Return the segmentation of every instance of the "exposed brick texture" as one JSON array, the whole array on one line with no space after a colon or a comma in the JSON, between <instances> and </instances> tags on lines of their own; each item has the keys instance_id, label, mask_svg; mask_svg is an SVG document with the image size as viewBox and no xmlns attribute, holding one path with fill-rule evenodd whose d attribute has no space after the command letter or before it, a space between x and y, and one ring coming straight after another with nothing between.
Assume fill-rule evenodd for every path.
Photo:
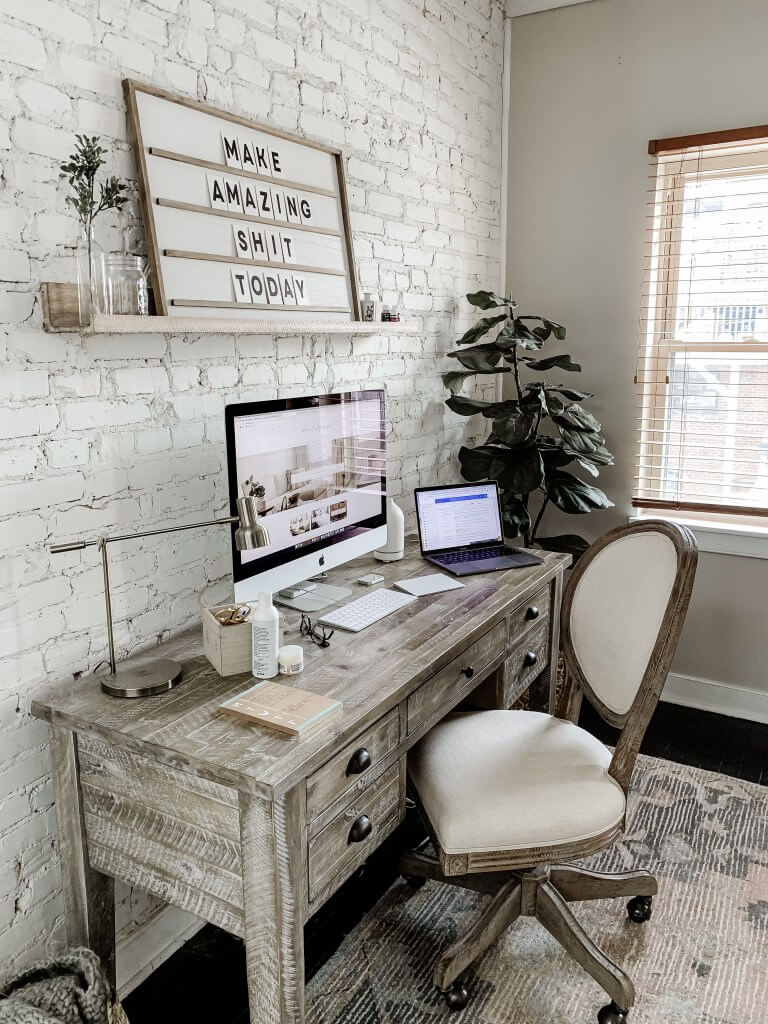
<instances>
[{"instance_id":1,"label":"exposed brick texture","mask_svg":"<svg viewBox=\"0 0 768 1024\"><path fill-rule=\"evenodd\" d=\"M452 364L444 356L468 321L464 292L498 282L502 50L502 1L496 0L148 0L139 4L105 0L0 0L0 482L0 658L0 974L62 943L60 885L45 726L28 715L35 689L94 669L107 649L101 581L95 550L52 558L46 545L81 535L169 524L224 513L227 507L222 408L230 401L325 391L364 384L385 384L389 395L389 486L412 520L412 487L457 476L456 452L468 424L444 409L440 372ZM108 171L133 177L120 84L123 75L138 76L284 129L339 144L345 152L360 283L420 322L416 337L82 337L43 333L39 282L74 279L73 249L78 233L57 168L78 131L100 134L110 151ZM228 532L211 529L114 549L113 574L117 648L122 657L198 620L200 604L221 601L230 595ZM144 897L121 888L121 927L124 931L146 911ZM120 247L120 227L107 217L97 233L106 250Z\"/></svg>"}]
</instances>

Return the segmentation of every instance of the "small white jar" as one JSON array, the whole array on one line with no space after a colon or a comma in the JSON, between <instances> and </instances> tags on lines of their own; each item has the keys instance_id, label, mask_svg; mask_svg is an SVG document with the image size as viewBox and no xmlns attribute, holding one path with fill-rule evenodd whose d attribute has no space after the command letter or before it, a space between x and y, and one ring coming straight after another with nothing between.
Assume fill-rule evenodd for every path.
<instances>
[{"instance_id":1,"label":"small white jar","mask_svg":"<svg viewBox=\"0 0 768 1024\"><path fill-rule=\"evenodd\" d=\"M280 648L278 652L278 667L280 675L295 675L301 673L304 667L303 654L303 648L298 645L285 645Z\"/></svg>"}]
</instances>

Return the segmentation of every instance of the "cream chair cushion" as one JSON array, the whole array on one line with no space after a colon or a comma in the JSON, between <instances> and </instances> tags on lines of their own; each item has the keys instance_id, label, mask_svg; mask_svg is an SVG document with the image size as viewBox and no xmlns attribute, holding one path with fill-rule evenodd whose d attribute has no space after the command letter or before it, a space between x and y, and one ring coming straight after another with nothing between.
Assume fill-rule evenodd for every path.
<instances>
[{"instance_id":1,"label":"cream chair cushion","mask_svg":"<svg viewBox=\"0 0 768 1024\"><path fill-rule=\"evenodd\" d=\"M596 836L622 822L625 812L625 796L619 784L607 774L612 754L599 740L575 725L541 713L524 711L484 711L452 714L439 723L407 756L410 778L445 854L479 853L564 844Z\"/></svg>"}]
</instances>

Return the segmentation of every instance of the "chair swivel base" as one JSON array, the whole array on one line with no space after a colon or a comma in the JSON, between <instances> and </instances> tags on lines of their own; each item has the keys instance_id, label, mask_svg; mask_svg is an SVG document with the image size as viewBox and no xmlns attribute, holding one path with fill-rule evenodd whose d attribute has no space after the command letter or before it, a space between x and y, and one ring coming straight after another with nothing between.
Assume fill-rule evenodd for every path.
<instances>
[{"instance_id":1,"label":"chair swivel base","mask_svg":"<svg viewBox=\"0 0 768 1024\"><path fill-rule=\"evenodd\" d=\"M117 665L115 672L101 678L101 689L110 696L129 698L152 696L168 691L181 682L182 668L178 662L166 659L134 663L130 659Z\"/></svg>"},{"instance_id":2,"label":"chair swivel base","mask_svg":"<svg viewBox=\"0 0 768 1024\"><path fill-rule=\"evenodd\" d=\"M627 1024L629 1010L635 1003L635 988L624 971L610 960L584 932L567 905L571 902L631 896L627 909L630 920L641 923L650 919L653 894L657 892L657 882L648 872L640 871L607 874L571 865L541 866L523 871L504 871L456 876L443 875L438 859L422 852L412 852L401 859L401 873L413 889L418 879L432 879L486 893L491 899L478 920L438 958L434 971L434 983L443 995L449 1008L459 1010L466 1006L469 998L466 979L468 969L519 916L534 916L544 927L609 995L612 1003L600 1009L598 1024Z\"/></svg>"}]
</instances>

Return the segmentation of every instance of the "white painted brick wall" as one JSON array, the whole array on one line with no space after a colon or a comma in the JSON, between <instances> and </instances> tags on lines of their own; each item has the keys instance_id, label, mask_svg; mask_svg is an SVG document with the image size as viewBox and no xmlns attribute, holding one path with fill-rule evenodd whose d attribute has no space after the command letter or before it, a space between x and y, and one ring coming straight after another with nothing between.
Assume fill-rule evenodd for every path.
<instances>
[{"instance_id":1,"label":"white painted brick wall","mask_svg":"<svg viewBox=\"0 0 768 1024\"><path fill-rule=\"evenodd\" d=\"M224 513L227 506L223 429L224 403L381 383L389 392L390 486L412 519L412 487L456 478L456 453L467 423L445 411L440 376L451 341L468 322L464 292L498 282L502 0L149 0L139 5L110 0L0 0L0 361L0 658L0 974L62 943L62 912L45 727L28 715L35 689L92 670L105 654L104 610L97 554L92 550L53 558L46 545L80 535L161 525ZM78 234L57 169L79 130L101 134L110 151L109 171L133 176L119 80L133 74L283 128L340 144L345 150L360 279L387 303L400 302L422 328L416 337L83 337L42 333L39 282L74 279L72 247ZM198 620L200 602L222 601L230 590L228 534L215 530L158 539L114 553L116 640L121 657ZM147 915L147 898L120 889L121 933ZM120 244L114 219L99 228L104 245Z\"/></svg>"}]
</instances>

